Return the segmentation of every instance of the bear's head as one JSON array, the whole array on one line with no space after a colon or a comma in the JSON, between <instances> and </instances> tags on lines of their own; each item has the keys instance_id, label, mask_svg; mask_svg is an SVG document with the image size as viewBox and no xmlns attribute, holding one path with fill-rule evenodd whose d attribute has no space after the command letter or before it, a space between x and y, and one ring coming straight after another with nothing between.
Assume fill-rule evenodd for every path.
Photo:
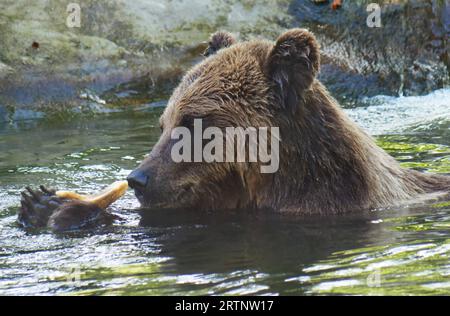
<instances>
[{"instance_id":1,"label":"bear's head","mask_svg":"<svg viewBox=\"0 0 450 316\"><path fill-rule=\"evenodd\" d=\"M277 180L276 173L283 172L282 167L272 172L261 172L261 166L269 163L250 159L249 146L245 146L245 158L238 160L239 144L229 145L235 137L226 137L226 129L230 127L266 131L265 145L275 150L274 143L269 140L274 136L278 138L281 153L289 150L283 142L284 137L298 137L289 131L300 101L312 85L319 70L319 46L312 33L304 29L291 29L280 36L275 43L262 40L237 42L230 33L220 32L212 35L203 61L188 71L171 97L160 119L161 133L160 139L146 158L127 178L142 206L156 208L233 209L247 207L260 207ZM222 155L225 159L210 160L200 157L211 140L217 140L215 149L209 152ZM265 136L252 139L247 134L246 143L258 146ZM196 128L204 138L194 140ZM182 150L180 144L182 138L186 141ZM274 127L278 128L279 134L275 135ZM212 133L202 134L209 128ZM221 130L224 139L219 139ZM284 160L280 152L279 160ZM229 158L224 156L231 151Z\"/></svg>"}]
</instances>

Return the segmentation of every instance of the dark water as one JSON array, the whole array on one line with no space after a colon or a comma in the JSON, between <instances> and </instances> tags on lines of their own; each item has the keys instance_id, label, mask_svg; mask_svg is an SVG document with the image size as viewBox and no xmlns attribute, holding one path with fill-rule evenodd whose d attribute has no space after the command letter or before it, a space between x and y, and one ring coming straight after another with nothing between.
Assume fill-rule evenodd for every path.
<instances>
[{"instance_id":1,"label":"dark water","mask_svg":"<svg viewBox=\"0 0 450 316\"><path fill-rule=\"evenodd\" d=\"M84 117L30 121L0 126L0 294L70 294L85 295L96 294L123 295L142 294L149 295L182 294L389 294L450 294L450 203L431 203L423 206L379 210L337 217L300 219L286 218L268 214L210 214L152 213L145 217L145 226L139 226L140 216L134 210L138 205L130 190L112 209L125 220L109 228L67 235L58 235L47 232L24 232L15 223L20 190L26 185L42 184L89 193L126 176L146 154L159 136L157 119L162 109L149 107L138 110ZM413 98L372 98L364 103L371 106L348 109L348 113L377 137L379 143L406 166L426 171L450 173L450 90L441 90L428 96Z\"/></svg>"}]
</instances>

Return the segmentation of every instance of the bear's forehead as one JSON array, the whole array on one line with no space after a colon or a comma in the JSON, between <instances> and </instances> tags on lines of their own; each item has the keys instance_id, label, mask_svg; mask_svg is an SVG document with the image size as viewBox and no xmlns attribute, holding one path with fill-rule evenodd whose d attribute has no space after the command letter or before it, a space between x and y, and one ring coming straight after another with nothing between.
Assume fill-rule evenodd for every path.
<instances>
[{"instance_id":1,"label":"bear's forehead","mask_svg":"<svg viewBox=\"0 0 450 316\"><path fill-rule=\"evenodd\" d=\"M169 106L182 107L190 106L190 105L212 101L223 101L223 98L231 99L250 98L262 91L267 84L267 79L264 72L265 63L271 44L263 41L254 41L235 44L231 47L222 50L207 58L187 72L172 95L169 101Z\"/></svg>"},{"instance_id":2,"label":"bear's forehead","mask_svg":"<svg viewBox=\"0 0 450 316\"><path fill-rule=\"evenodd\" d=\"M189 70L184 76L170 98L167 106L160 119L161 126L177 126L185 115L202 116L212 113L222 113L236 110L237 113L243 113L236 107L247 107L254 103L263 106L268 102L270 91L270 84L264 70L268 54L273 46L271 42L258 40L250 42L238 43L226 48L207 58Z\"/></svg>"}]
</instances>

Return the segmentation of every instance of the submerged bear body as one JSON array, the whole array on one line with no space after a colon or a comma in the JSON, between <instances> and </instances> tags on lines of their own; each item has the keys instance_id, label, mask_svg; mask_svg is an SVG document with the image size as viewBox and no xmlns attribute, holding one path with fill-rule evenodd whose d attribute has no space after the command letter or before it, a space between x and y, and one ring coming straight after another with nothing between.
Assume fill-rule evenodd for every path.
<instances>
[{"instance_id":1,"label":"submerged bear body","mask_svg":"<svg viewBox=\"0 0 450 316\"><path fill-rule=\"evenodd\" d=\"M293 29L281 35L275 43L260 40L238 43L228 34L220 32L213 36L204 61L189 71L175 90L160 120L162 132L160 139L146 159L127 178L144 208L185 208L205 210L250 208L255 209L271 209L281 212L301 214L333 214L365 209L383 207L408 201L429 195L442 196L450 192L450 177L423 173L402 168L395 160L375 144L372 138L346 116L337 102L316 78L320 65L318 44L311 33L303 29ZM228 127L279 127L279 169L273 173L260 173L260 162L174 162L170 154L175 142L171 134L176 127L192 128L194 119L202 119L204 125L224 129Z\"/></svg>"}]
</instances>

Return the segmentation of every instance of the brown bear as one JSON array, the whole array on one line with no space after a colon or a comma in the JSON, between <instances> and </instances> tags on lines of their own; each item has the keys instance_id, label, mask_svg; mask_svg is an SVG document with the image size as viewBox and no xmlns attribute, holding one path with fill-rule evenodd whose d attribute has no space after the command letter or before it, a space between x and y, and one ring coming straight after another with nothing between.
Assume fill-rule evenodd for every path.
<instances>
[{"instance_id":1,"label":"brown bear","mask_svg":"<svg viewBox=\"0 0 450 316\"><path fill-rule=\"evenodd\" d=\"M206 53L207 58L188 72L174 92L160 120L162 135L150 154L127 178L143 206L155 208L186 208L207 209L268 208L283 212L294 212L300 214L330 214L386 206L410 200L426 193L446 194L450 188L450 177L420 173L416 171L401 168L395 160L375 144L374 140L348 118L324 87L316 78L320 63L319 46L313 34L304 29L293 29L281 35L275 44L261 40L237 43L229 33L219 32L213 35ZM224 128L229 126L252 127L278 126L280 131L279 170L272 174L260 173L259 163L231 162L174 162L171 158L171 150L174 145L172 130L180 125L192 129L194 119L203 119L203 125Z\"/></svg>"},{"instance_id":2,"label":"brown bear","mask_svg":"<svg viewBox=\"0 0 450 316\"><path fill-rule=\"evenodd\" d=\"M316 78L320 64L319 46L313 34L305 29L296 29L285 32L274 42L259 40L237 42L229 33L219 32L213 35L203 61L188 71L171 97L160 119L162 135L149 155L127 178L142 206L153 208L183 208L207 210L224 209L272 209L279 212L301 214L332 214L387 206L427 196L443 196L450 191L450 177L423 173L402 168L395 160L375 144L371 137L347 117L336 101ZM182 126L192 130L194 119L202 119L203 126L213 126L223 129L230 126L239 127L279 127L279 170L273 173L261 173L259 168L260 162L174 162L170 153L175 143L172 133L173 129Z\"/></svg>"},{"instance_id":3,"label":"brown bear","mask_svg":"<svg viewBox=\"0 0 450 316\"><path fill-rule=\"evenodd\" d=\"M262 40L239 43L228 33L220 32L213 35L205 53L206 59L188 72L174 92L160 120L162 135L148 157L128 177L128 182L143 206L162 210L169 209L209 210L228 209L270 209L285 214L335 214L434 198L447 198L450 190L450 177L423 173L402 168L395 160L375 144L374 140L348 118L316 77L319 70L319 47L313 35L305 29L293 29L281 35L275 44ZM74 230L111 224L118 217L107 211L107 206L124 194L127 186L125 181L118 181L96 195L84 196L71 192L50 190L41 186L40 190L27 189L23 194L17 221L24 227L39 228L46 227L56 231ZM222 161L174 161L173 150L178 144L173 132L181 128L195 133L196 121L202 120L202 131L212 127L221 130L231 127L244 128L277 128L277 146L268 145L271 152L277 151L277 169L270 173L262 172L261 165L268 161L241 161L237 159ZM221 149L221 153L228 153L228 136L226 138ZM238 155L233 144L233 158ZM200 150L207 146L201 142ZM258 145L263 141L257 137ZM275 134L271 129L269 137Z\"/></svg>"}]
</instances>

